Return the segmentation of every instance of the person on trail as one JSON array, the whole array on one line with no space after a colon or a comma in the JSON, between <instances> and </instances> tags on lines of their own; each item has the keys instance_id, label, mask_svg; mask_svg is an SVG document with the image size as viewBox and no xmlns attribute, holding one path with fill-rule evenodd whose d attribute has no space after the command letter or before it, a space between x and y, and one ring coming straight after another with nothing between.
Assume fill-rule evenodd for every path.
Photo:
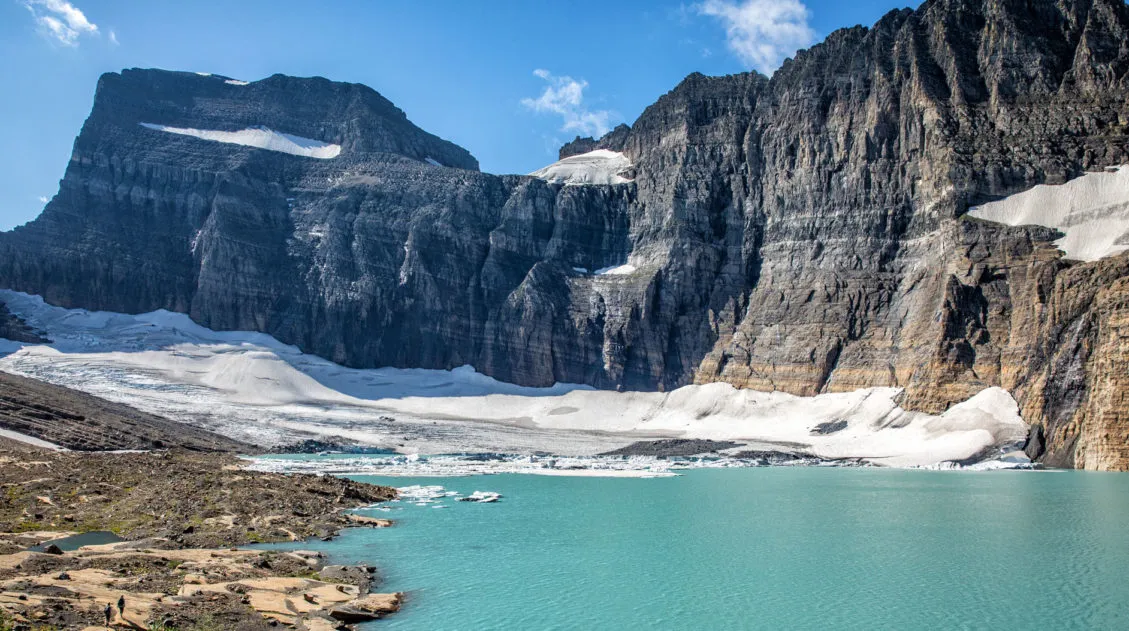
<instances>
[{"instance_id":1,"label":"person on trail","mask_svg":"<svg viewBox=\"0 0 1129 631\"><path fill-rule=\"evenodd\" d=\"M125 600L124 595L121 595L117 602L117 608L119 612L119 616L124 622L124 616Z\"/></svg>"},{"instance_id":2,"label":"person on trail","mask_svg":"<svg viewBox=\"0 0 1129 631\"><path fill-rule=\"evenodd\" d=\"M105 617L105 626L109 627L112 618L113 612L113 608L111 604L107 603L105 607L103 612Z\"/></svg>"}]
</instances>

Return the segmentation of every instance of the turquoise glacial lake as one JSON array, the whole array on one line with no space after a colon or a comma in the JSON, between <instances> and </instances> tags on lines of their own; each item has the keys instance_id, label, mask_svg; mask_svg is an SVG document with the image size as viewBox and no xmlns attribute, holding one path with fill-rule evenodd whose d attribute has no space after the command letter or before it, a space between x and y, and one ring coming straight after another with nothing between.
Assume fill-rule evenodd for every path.
<instances>
[{"instance_id":1,"label":"turquoise glacial lake","mask_svg":"<svg viewBox=\"0 0 1129 631\"><path fill-rule=\"evenodd\" d=\"M492 505L442 500L443 510L400 502L392 512L372 512L398 521L392 529L351 529L332 542L305 542L299 547L325 550L336 563L366 562L379 566L385 581L379 591L405 591L409 598L401 613L365 628L405 630L562 629L1129 629L1129 475L1079 472L945 472L815 468L694 469L680 477L649 479L567 478L514 475L422 479L360 477L356 479L402 487L413 484L438 485L466 494L476 490L501 492L505 499Z\"/></svg>"}]
</instances>

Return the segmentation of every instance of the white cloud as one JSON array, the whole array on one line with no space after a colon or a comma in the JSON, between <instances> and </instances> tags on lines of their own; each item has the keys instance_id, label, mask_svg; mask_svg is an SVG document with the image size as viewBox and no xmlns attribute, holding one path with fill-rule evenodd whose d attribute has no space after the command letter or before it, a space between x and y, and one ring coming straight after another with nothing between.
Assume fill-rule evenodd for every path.
<instances>
[{"instance_id":1,"label":"white cloud","mask_svg":"<svg viewBox=\"0 0 1129 631\"><path fill-rule=\"evenodd\" d=\"M114 30L109 31L109 41L115 46L119 45L118 39Z\"/></svg>"},{"instance_id":2,"label":"white cloud","mask_svg":"<svg viewBox=\"0 0 1129 631\"><path fill-rule=\"evenodd\" d=\"M699 14L715 17L720 20L726 28L728 46L745 64L766 74L772 74L786 58L794 54L796 50L811 44L817 35L808 24L809 12L806 6L798 0L706 0L697 6Z\"/></svg>"},{"instance_id":3,"label":"white cloud","mask_svg":"<svg viewBox=\"0 0 1129 631\"><path fill-rule=\"evenodd\" d=\"M611 121L616 115L608 110L590 110L585 106L583 93L589 84L583 80L576 80L568 76L554 76L546 69L536 69L533 74L549 83L538 98L523 98L520 104L533 111L560 115L564 121L561 130L596 137L602 136L611 129Z\"/></svg>"},{"instance_id":4,"label":"white cloud","mask_svg":"<svg viewBox=\"0 0 1129 631\"><path fill-rule=\"evenodd\" d=\"M37 198L40 202L45 204L49 202L49 198L46 196L41 196Z\"/></svg>"},{"instance_id":5,"label":"white cloud","mask_svg":"<svg viewBox=\"0 0 1129 631\"><path fill-rule=\"evenodd\" d=\"M98 27L87 19L84 13L72 4L64 0L23 0L25 7L30 11L42 34L50 39L67 46L73 47L78 45L80 37L84 35L97 35Z\"/></svg>"}]
</instances>

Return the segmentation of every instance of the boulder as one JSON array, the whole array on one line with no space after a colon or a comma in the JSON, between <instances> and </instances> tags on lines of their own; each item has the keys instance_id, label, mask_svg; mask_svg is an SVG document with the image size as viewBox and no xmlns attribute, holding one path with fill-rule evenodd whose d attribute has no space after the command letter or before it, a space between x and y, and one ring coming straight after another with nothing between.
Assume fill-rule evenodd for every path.
<instances>
[{"instance_id":1,"label":"boulder","mask_svg":"<svg viewBox=\"0 0 1129 631\"><path fill-rule=\"evenodd\" d=\"M386 593L384 594L369 594L353 600L345 604L330 609L329 616L346 624L355 624L375 620L399 610L402 602L403 593Z\"/></svg>"}]
</instances>

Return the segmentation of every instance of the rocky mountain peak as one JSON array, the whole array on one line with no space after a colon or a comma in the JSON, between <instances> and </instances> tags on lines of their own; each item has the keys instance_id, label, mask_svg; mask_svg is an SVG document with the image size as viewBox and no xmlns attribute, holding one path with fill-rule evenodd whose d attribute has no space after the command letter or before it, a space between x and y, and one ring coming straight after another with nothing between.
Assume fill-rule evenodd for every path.
<instances>
[{"instance_id":1,"label":"rocky mountain peak","mask_svg":"<svg viewBox=\"0 0 1129 631\"><path fill-rule=\"evenodd\" d=\"M572 141L562 146L559 151L560 160L576 155L590 152L599 149L607 149L613 151L622 151L625 142L630 132L630 126L621 123L599 139L578 136Z\"/></svg>"},{"instance_id":2,"label":"rocky mountain peak","mask_svg":"<svg viewBox=\"0 0 1129 631\"><path fill-rule=\"evenodd\" d=\"M231 132L262 127L281 133L340 146L343 157L375 153L395 154L423 162L429 159L445 166L478 171L478 162L467 150L426 132L411 123L403 112L373 89L360 84L331 81L322 77L300 78L277 74L251 83L217 75L149 69L130 69L117 73L106 73L99 79L94 106L80 139L113 137L118 143L134 135L137 124L151 124L175 128Z\"/></svg>"}]
</instances>

